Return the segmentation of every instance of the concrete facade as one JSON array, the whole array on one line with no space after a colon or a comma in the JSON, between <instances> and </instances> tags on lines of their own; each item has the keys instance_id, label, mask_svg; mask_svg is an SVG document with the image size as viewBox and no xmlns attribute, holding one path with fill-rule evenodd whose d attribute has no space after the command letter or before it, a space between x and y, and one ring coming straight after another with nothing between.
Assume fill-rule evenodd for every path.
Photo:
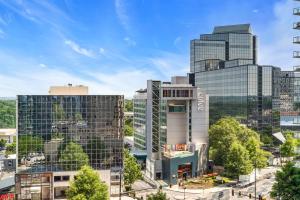
<instances>
[{"instance_id":1,"label":"concrete facade","mask_svg":"<svg viewBox=\"0 0 300 200\"><path fill-rule=\"evenodd\" d=\"M192 166L189 173L193 177L201 174L206 170L206 166L208 145L208 129L209 121L208 116L209 98L201 89L189 84L189 76L180 76L178 77L172 77L172 82L164 82L153 80L147 80L147 90L138 90L134 98L134 118L135 126L135 142L143 143L140 136L142 126L145 131L145 139L147 155L146 168L146 175L152 179L163 179L173 184L178 181L178 176L176 171L180 171L180 167L184 168L185 161L186 157L166 156L176 154L176 152L188 154L191 161L187 167ZM145 150L138 148L141 145L134 145L138 150ZM175 175L175 178L170 181L169 177ZM140 116L145 116L143 121ZM144 104L140 104L142 98ZM166 172L172 175L166 176Z\"/></svg>"}]
</instances>

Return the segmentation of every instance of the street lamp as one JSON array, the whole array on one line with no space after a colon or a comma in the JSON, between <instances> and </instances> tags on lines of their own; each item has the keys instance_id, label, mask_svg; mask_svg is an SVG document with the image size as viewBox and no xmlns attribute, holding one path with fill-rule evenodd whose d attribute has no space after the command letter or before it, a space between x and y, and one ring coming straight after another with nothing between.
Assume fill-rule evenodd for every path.
<instances>
[{"instance_id":1,"label":"street lamp","mask_svg":"<svg viewBox=\"0 0 300 200\"><path fill-rule=\"evenodd\" d=\"M119 184L119 200L121 200L122 190L122 169L120 169L119 182L120 186Z\"/></svg>"},{"instance_id":2,"label":"street lamp","mask_svg":"<svg viewBox=\"0 0 300 200\"><path fill-rule=\"evenodd\" d=\"M186 186L183 187L184 191L184 200L185 200L185 194Z\"/></svg>"}]
</instances>

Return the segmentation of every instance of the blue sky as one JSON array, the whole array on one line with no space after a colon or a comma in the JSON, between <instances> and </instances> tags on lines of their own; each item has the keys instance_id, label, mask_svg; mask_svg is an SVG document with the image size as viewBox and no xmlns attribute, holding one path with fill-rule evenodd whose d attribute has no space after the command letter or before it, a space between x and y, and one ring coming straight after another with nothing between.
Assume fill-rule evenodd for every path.
<instances>
[{"instance_id":1,"label":"blue sky","mask_svg":"<svg viewBox=\"0 0 300 200\"><path fill-rule=\"evenodd\" d=\"M0 96L14 96L18 94L47 94L50 85L64 85L68 83L88 85L92 94L123 94L127 97L132 97L135 90L146 87L146 79L158 79L169 80L171 75L185 75L189 70L189 43L191 39L198 38L200 34L210 33L215 25L221 25L241 23L251 23L253 31L259 38L259 46L258 55L260 64L269 64L279 66L287 70L298 63L291 58L293 47L291 42L292 36L296 34L291 28L293 22L297 18L292 16L292 9L297 3L291 0L172 0L37 0L0 0Z\"/></svg>"}]
</instances>

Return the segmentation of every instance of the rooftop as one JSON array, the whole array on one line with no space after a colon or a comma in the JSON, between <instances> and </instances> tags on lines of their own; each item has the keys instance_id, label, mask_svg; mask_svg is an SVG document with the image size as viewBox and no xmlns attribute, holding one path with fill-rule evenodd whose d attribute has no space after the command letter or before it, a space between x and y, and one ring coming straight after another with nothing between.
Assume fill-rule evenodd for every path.
<instances>
[{"instance_id":1,"label":"rooftop","mask_svg":"<svg viewBox=\"0 0 300 200\"><path fill-rule=\"evenodd\" d=\"M252 31L250 25L251 24L240 24L236 25L231 25L221 26L217 26L215 27L213 32L214 34L217 33L252 33Z\"/></svg>"}]
</instances>

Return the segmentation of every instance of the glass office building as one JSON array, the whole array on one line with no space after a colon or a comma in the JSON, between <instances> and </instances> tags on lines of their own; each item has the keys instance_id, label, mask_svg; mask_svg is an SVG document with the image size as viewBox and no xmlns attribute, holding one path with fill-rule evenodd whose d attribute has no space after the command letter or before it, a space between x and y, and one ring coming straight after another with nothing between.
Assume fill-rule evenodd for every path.
<instances>
[{"instance_id":1,"label":"glass office building","mask_svg":"<svg viewBox=\"0 0 300 200\"><path fill-rule=\"evenodd\" d=\"M56 181L69 181L68 172L77 171L87 161L90 166L99 171L107 171L111 174L113 169L121 169L122 165L123 137L123 96L111 95L69 95L22 95L17 98L18 141L17 156L18 165L16 179L16 192L18 199L50 199L62 197L66 188L55 188ZM107 178L112 182L114 178ZM61 175L56 177L56 173Z\"/></svg>"},{"instance_id":2,"label":"glass office building","mask_svg":"<svg viewBox=\"0 0 300 200\"><path fill-rule=\"evenodd\" d=\"M222 26L215 28L212 34L205 34L200 36L200 39L191 40L190 59L191 81L196 86L201 88L210 96L209 107L210 124L214 123L219 119L226 116L231 116L236 118L242 123L247 125L255 130L267 133L272 133L280 131L280 68L269 66L261 66L256 64L256 36L251 33L251 29L249 24L242 25Z\"/></svg>"},{"instance_id":3,"label":"glass office building","mask_svg":"<svg viewBox=\"0 0 300 200\"><path fill-rule=\"evenodd\" d=\"M281 114L281 128L284 130L293 130L298 137L300 136L300 73L299 69L295 69L294 71L282 71L281 74L281 91L280 96L281 102L280 106Z\"/></svg>"}]
</instances>

